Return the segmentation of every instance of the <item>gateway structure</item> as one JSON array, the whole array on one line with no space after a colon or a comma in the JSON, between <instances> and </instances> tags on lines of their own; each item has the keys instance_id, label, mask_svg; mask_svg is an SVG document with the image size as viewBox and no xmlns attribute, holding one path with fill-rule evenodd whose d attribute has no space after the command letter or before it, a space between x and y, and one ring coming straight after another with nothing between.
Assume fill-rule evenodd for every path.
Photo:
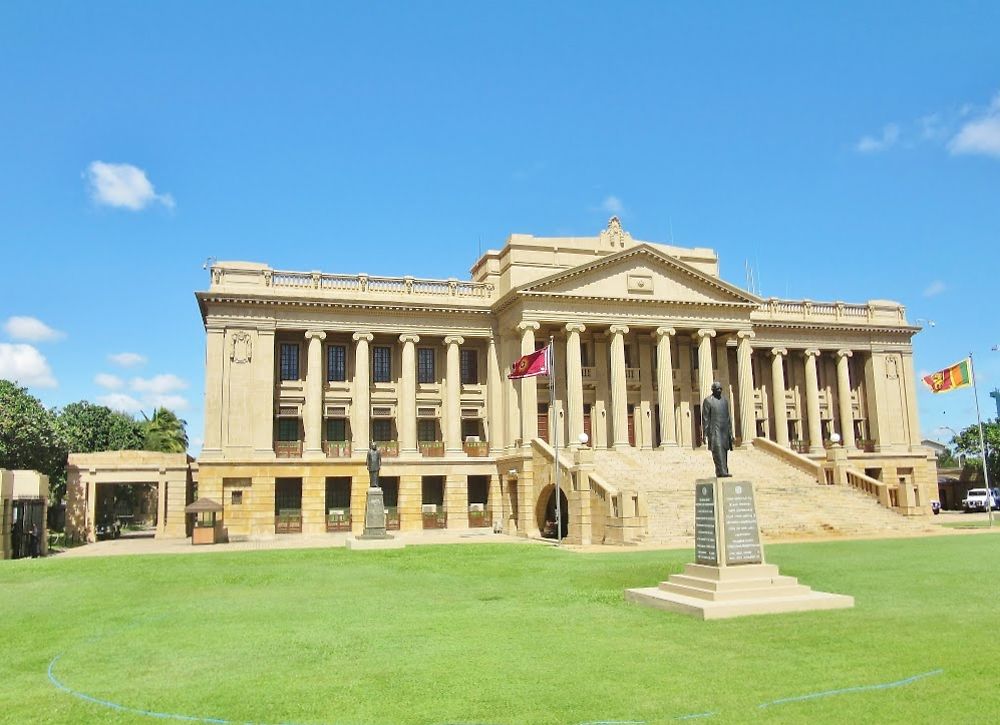
<instances>
[{"instance_id":1,"label":"gateway structure","mask_svg":"<svg viewBox=\"0 0 1000 725\"><path fill-rule=\"evenodd\" d=\"M197 494L223 503L223 525L231 537L349 530L360 534L368 482L364 453L372 440L382 449L382 479L390 529L490 527L519 535L555 534L554 442L559 444L564 535L576 542L622 542L693 526L693 511L670 521L670 511L690 503L695 480L710 471L711 457L703 447L699 406L717 379L730 401L738 447L735 472L745 477L756 455L758 484L788 468L814 487L860 489L897 514L924 514L936 485L933 458L920 444L911 338L920 328L908 324L901 304L877 300L856 304L761 298L720 279L714 251L638 241L614 218L594 237L544 238L517 234L476 261L469 280L285 271L246 261L213 263L209 289L196 294L207 334L204 447L197 463ZM554 343L558 385L551 399L545 377L511 381L506 374L516 359L550 342ZM166 521L181 521L183 499L170 497ZM682 492L675 507L657 487Z\"/></svg>"}]
</instances>

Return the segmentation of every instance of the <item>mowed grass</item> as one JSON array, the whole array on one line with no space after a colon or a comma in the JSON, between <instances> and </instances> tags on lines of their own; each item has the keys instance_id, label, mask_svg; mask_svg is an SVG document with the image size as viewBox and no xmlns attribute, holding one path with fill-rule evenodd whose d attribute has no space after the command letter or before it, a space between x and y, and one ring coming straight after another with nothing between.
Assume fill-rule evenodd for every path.
<instances>
[{"instance_id":1,"label":"mowed grass","mask_svg":"<svg viewBox=\"0 0 1000 725\"><path fill-rule=\"evenodd\" d=\"M47 671L67 688L136 710L239 722L365 725L416 723L591 723L597 721L663 722L698 714L714 722L842 722L973 723L999 720L997 607L1000 603L1000 535L980 534L919 539L777 545L767 548L768 559L815 589L854 595L855 609L705 622L623 602L624 588L653 585L691 560L691 551L584 554L531 545L424 546L384 552L352 552L342 549L0 562L0 721L18 723L157 722L150 717L97 704L56 688ZM897 687L861 690L761 708L766 703L809 694L892 683L940 669L939 673Z\"/></svg>"}]
</instances>

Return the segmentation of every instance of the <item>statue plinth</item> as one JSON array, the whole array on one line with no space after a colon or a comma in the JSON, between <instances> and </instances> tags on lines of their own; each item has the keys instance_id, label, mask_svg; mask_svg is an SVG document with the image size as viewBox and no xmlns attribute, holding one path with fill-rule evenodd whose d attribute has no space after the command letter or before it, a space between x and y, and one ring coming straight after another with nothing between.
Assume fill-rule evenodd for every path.
<instances>
[{"instance_id":1,"label":"statue plinth","mask_svg":"<svg viewBox=\"0 0 1000 725\"><path fill-rule=\"evenodd\" d=\"M765 563L751 482L714 478L697 480L695 494L695 541L696 563L686 565L683 574L672 575L657 587L628 589L625 593L626 600L707 619L727 618L745 615L854 607L853 597L816 591L798 582L796 578L780 575L778 567Z\"/></svg>"},{"instance_id":2,"label":"statue plinth","mask_svg":"<svg viewBox=\"0 0 1000 725\"><path fill-rule=\"evenodd\" d=\"M383 491L381 487L369 487L367 491L364 530L361 539L389 539L393 538L386 533L386 517L384 504Z\"/></svg>"}]
</instances>

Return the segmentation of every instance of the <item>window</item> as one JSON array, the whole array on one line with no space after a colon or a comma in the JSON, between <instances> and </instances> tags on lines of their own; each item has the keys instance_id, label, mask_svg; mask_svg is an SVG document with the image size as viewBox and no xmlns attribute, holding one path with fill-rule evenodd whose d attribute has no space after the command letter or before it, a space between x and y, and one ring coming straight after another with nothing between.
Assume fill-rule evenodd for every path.
<instances>
[{"instance_id":1,"label":"window","mask_svg":"<svg viewBox=\"0 0 1000 725\"><path fill-rule=\"evenodd\" d=\"M417 352L418 357L417 362L417 367L418 383L429 384L436 382L435 365L435 351L431 348L419 348Z\"/></svg>"},{"instance_id":2,"label":"window","mask_svg":"<svg viewBox=\"0 0 1000 725\"><path fill-rule=\"evenodd\" d=\"M372 441L379 442L386 442L392 440L391 420L386 419L374 419L371 423L371 431Z\"/></svg>"},{"instance_id":3,"label":"window","mask_svg":"<svg viewBox=\"0 0 1000 725\"><path fill-rule=\"evenodd\" d=\"M344 442L347 440L346 435L346 419L342 418L331 418L326 420L326 440L330 442Z\"/></svg>"},{"instance_id":4,"label":"window","mask_svg":"<svg viewBox=\"0 0 1000 725\"><path fill-rule=\"evenodd\" d=\"M476 349L460 349L460 379L462 384L478 384L478 358Z\"/></svg>"},{"instance_id":5,"label":"window","mask_svg":"<svg viewBox=\"0 0 1000 725\"><path fill-rule=\"evenodd\" d=\"M280 350L280 380L299 380L299 345L292 343L281 343Z\"/></svg>"},{"instance_id":6,"label":"window","mask_svg":"<svg viewBox=\"0 0 1000 725\"><path fill-rule=\"evenodd\" d=\"M231 493L231 505L242 505L243 501L243 490L232 490Z\"/></svg>"},{"instance_id":7,"label":"window","mask_svg":"<svg viewBox=\"0 0 1000 725\"><path fill-rule=\"evenodd\" d=\"M462 440L464 441L471 437L477 437L481 438L480 427L480 422L477 418L470 420L463 420L461 425L462 431Z\"/></svg>"},{"instance_id":8,"label":"window","mask_svg":"<svg viewBox=\"0 0 1000 725\"><path fill-rule=\"evenodd\" d=\"M391 382L391 348L387 346L375 346L373 349L373 381L377 383Z\"/></svg>"},{"instance_id":9,"label":"window","mask_svg":"<svg viewBox=\"0 0 1000 725\"><path fill-rule=\"evenodd\" d=\"M437 440L437 424L436 420L430 419L422 419L418 421L418 440L421 442L432 442Z\"/></svg>"},{"instance_id":10,"label":"window","mask_svg":"<svg viewBox=\"0 0 1000 725\"><path fill-rule=\"evenodd\" d=\"M299 419L295 418L278 418L278 429L277 433L279 441L299 441Z\"/></svg>"},{"instance_id":11,"label":"window","mask_svg":"<svg viewBox=\"0 0 1000 725\"><path fill-rule=\"evenodd\" d=\"M330 345L327 349L327 381L332 382L342 382L346 381L346 348L342 345Z\"/></svg>"},{"instance_id":12,"label":"window","mask_svg":"<svg viewBox=\"0 0 1000 725\"><path fill-rule=\"evenodd\" d=\"M624 347L624 352L625 368L632 368L636 366L633 363L633 350L632 345L626 344Z\"/></svg>"}]
</instances>

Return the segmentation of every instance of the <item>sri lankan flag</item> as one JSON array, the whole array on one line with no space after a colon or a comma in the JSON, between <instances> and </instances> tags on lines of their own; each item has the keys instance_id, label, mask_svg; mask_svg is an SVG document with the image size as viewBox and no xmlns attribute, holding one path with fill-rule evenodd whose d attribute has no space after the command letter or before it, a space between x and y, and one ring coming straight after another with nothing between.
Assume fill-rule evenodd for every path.
<instances>
[{"instance_id":1,"label":"sri lankan flag","mask_svg":"<svg viewBox=\"0 0 1000 725\"><path fill-rule=\"evenodd\" d=\"M941 393L960 388L971 386L972 382L970 359L966 358L957 364L938 372L933 373L924 377L923 382L935 393Z\"/></svg>"}]
</instances>

